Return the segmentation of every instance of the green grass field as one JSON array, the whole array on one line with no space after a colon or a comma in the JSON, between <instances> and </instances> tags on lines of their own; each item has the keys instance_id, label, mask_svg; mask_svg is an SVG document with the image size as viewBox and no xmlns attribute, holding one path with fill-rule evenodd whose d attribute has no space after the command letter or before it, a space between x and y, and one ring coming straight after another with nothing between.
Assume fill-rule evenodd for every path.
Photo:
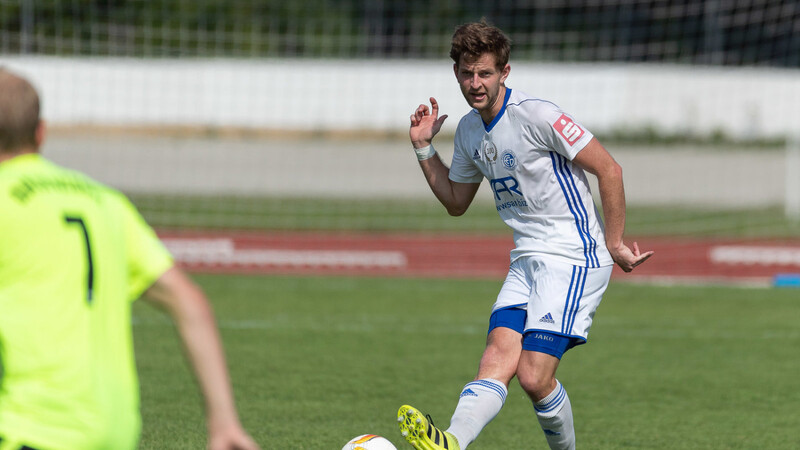
<instances>
[{"instance_id":1,"label":"green grass field","mask_svg":"<svg viewBox=\"0 0 800 450\"><path fill-rule=\"evenodd\" d=\"M132 199L150 224L161 229L169 228L277 230L307 231L312 230L357 231L498 233L508 235L509 229L499 218L493 205L484 203L472 207L460 218L450 217L434 197L424 200L384 199L362 199L356 202L348 199L276 198L262 197L184 196L132 195ZM759 209L722 209L637 206L628 208L626 233L631 236L661 236L763 238L800 238L800 222L788 219L780 207L767 207Z\"/></svg>"},{"instance_id":2,"label":"green grass field","mask_svg":"<svg viewBox=\"0 0 800 450\"><path fill-rule=\"evenodd\" d=\"M407 448L396 430L395 413L400 404L409 403L432 415L439 426L446 427L462 386L473 378L485 339L488 312L501 280L466 280L196 275L195 279L206 289L216 309L243 422L264 449L338 449L352 437L365 433L383 434L401 448ZM797 326L800 296L797 290L708 287L665 287L612 283L596 316L588 344L566 353L558 376L569 392L575 414L579 449L800 449L800 330ZM164 315L144 303L134 307L134 332L142 387L143 449L200 449L206 443L201 401L181 353L176 334ZM498 449L547 448L531 406L514 381L504 409L469 449Z\"/></svg>"}]
</instances>

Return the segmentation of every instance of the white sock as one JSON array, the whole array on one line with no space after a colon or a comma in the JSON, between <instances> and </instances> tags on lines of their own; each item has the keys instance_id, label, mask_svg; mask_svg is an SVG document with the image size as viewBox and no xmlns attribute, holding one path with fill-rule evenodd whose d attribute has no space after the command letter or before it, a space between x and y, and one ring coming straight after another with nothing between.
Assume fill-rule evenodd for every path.
<instances>
[{"instance_id":1,"label":"white sock","mask_svg":"<svg viewBox=\"0 0 800 450\"><path fill-rule=\"evenodd\" d=\"M458 441L460 448L464 450L471 442L475 440L481 431L500 411L505 401L507 394L507 389L503 382L492 379L481 379L466 384L460 395L459 401L450 422L450 426L446 431L452 434Z\"/></svg>"},{"instance_id":2,"label":"white sock","mask_svg":"<svg viewBox=\"0 0 800 450\"><path fill-rule=\"evenodd\" d=\"M570 450L575 449L575 436L571 404L566 391L557 379L557 387L546 397L538 402L534 402L534 407L540 424L551 449L556 450Z\"/></svg>"}]
</instances>

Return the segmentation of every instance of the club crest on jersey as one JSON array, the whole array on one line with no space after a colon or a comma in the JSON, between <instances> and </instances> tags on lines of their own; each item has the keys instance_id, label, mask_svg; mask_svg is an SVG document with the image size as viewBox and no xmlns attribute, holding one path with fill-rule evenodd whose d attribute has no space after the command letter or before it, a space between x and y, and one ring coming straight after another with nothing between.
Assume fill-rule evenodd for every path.
<instances>
[{"instance_id":1,"label":"club crest on jersey","mask_svg":"<svg viewBox=\"0 0 800 450\"><path fill-rule=\"evenodd\" d=\"M495 162L497 158L498 154L496 146L491 142L484 141L482 144L483 146L483 152L488 162Z\"/></svg>"},{"instance_id":2,"label":"club crest on jersey","mask_svg":"<svg viewBox=\"0 0 800 450\"><path fill-rule=\"evenodd\" d=\"M501 161L503 166L508 170L512 170L516 168L517 164L517 159L514 153L510 150L505 150L501 156Z\"/></svg>"},{"instance_id":3,"label":"club crest on jersey","mask_svg":"<svg viewBox=\"0 0 800 450\"><path fill-rule=\"evenodd\" d=\"M571 146L584 135L584 130L574 122L571 118L564 114L562 114L552 126L567 142Z\"/></svg>"}]
</instances>

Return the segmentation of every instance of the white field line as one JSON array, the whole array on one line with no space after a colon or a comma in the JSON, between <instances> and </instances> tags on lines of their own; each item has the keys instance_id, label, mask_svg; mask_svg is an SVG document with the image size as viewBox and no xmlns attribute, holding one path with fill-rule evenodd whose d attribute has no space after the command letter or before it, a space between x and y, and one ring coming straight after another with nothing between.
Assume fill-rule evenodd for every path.
<instances>
[{"instance_id":1,"label":"white field line","mask_svg":"<svg viewBox=\"0 0 800 450\"><path fill-rule=\"evenodd\" d=\"M668 287L693 286L703 286L726 287L761 289L774 287L773 280L769 277L731 277L709 276L683 276L661 275L648 275L646 276L617 277L612 280L617 282L646 285Z\"/></svg>"},{"instance_id":2,"label":"white field line","mask_svg":"<svg viewBox=\"0 0 800 450\"><path fill-rule=\"evenodd\" d=\"M237 249L232 239L222 238L166 238L161 240L177 261L189 264L203 264L228 266L241 265L307 267L364 268L396 268L401 269L407 267L407 259L404 253L400 251L336 250L251 249Z\"/></svg>"},{"instance_id":3,"label":"white field line","mask_svg":"<svg viewBox=\"0 0 800 450\"><path fill-rule=\"evenodd\" d=\"M712 263L723 264L766 265L783 265L800 267L800 248L790 248L759 246L717 246L710 249L710 259Z\"/></svg>"}]
</instances>

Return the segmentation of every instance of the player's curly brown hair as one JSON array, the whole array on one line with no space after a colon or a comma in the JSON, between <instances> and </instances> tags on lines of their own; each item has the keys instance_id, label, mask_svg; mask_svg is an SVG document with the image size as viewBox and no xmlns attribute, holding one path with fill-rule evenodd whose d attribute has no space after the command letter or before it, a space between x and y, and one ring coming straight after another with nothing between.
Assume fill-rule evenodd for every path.
<instances>
[{"instance_id":1,"label":"player's curly brown hair","mask_svg":"<svg viewBox=\"0 0 800 450\"><path fill-rule=\"evenodd\" d=\"M40 106L39 97L33 86L24 79L1 67L0 68L0 152L12 152L24 148L33 148L37 147L36 136L36 131L40 121Z\"/></svg>"},{"instance_id":2,"label":"player's curly brown hair","mask_svg":"<svg viewBox=\"0 0 800 450\"><path fill-rule=\"evenodd\" d=\"M485 53L489 53L494 55L498 69L503 68L508 62L511 45L511 40L498 28L489 24L484 18L479 22L468 23L458 27L453 35L451 44L450 57L458 65L462 55L471 59L478 58Z\"/></svg>"}]
</instances>

